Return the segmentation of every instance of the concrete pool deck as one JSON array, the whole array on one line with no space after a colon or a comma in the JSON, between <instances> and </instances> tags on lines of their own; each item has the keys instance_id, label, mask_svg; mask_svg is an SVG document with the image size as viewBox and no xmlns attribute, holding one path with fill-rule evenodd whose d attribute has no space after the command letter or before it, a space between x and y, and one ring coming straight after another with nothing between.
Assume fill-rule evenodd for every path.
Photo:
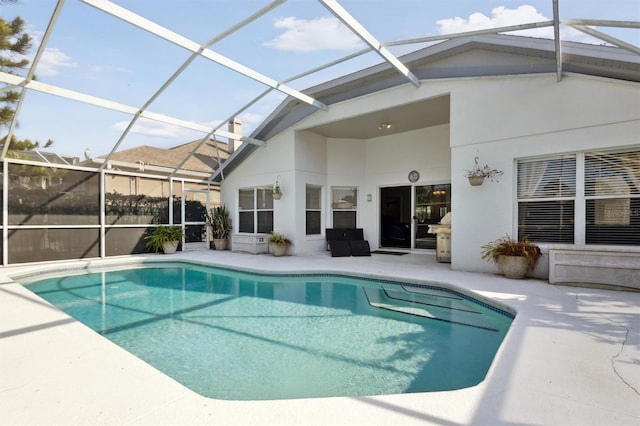
<instances>
[{"instance_id":1,"label":"concrete pool deck","mask_svg":"<svg viewBox=\"0 0 640 426\"><path fill-rule=\"evenodd\" d=\"M538 425L640 425L640 293L557 286L538 280L511 280L495 275L451 271L449 265L437 263L433 255L413 254L402 256L374 255L370 258L345 258L289 256L278 258L265 255L208 251L191 251L170 256L158 255L136 256L132 258L168 261L190 260L262 270L354 272L397 278L431 280L453 284L499 301L517 310L518 314L485 380L477 386L457 391L366 397L306 399L252 402L215 400L198 395L61 312L10 279L15 274L125 262L125 258L0 268L0 425L32 424L134 424L307 425L492 425L503 424Z\"/></svg>"}]
</instances>

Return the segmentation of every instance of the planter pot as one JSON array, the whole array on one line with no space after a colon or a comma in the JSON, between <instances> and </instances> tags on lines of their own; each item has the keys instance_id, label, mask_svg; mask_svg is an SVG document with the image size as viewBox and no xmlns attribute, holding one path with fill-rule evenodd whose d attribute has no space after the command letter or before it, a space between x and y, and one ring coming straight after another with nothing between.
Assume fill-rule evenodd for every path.
<instances>
[{"instance_id":1,"label":"planter pot","mask_svg":"<svg viewBox=\"0 0 640 426\"><path fill-rule=\"evenodd\" d=\"M503 275L508 278L521 279L525 279L528 269L528 262L526 257L520 256L503 256L505 255L499 257L499 262L501 266Z\"/></svg>"},{"instance_id":2,"label":"planter pot","mask_svg":"<svg viewBox=\"0 0 640 426\"><path fill-rule=\"evenodd\" d=\"M271 251L273 256L279 257L284 255L286 252L287 248L287 244L275 243L270 243Z\"/></svg>"},{"instance_id":3,"label":"planter pot","mask_svg":"<svg viewBox=\"0 0 640 426\"><path fill-rule=\"evenodd\" d=\"M282 196L282 193L273 193L273 199L276 200L280 200Z\"/></svg>"},{"instance_id":4,"label":"planter pot","mask_svg":"<svg viewBox=\"0 0 640 426\"><path fill-rule=\"evenodd\" d=\"M175 240L177 241L169 241L163 244L163 252L166 254L172 254L176 253L179 242L179 241Z\"/></svg>"},{"instance_id":5,"label":"planter pot","mask_svg":"<svg viewBox=\"0 0 640 426\"><path fill-rule=\"evenodd\" d=\"M468 179L471 186L479 186L483 184L485 177L483 176L469 176Z\"/></svg>"},{"instance_id":6,"label":"planter pot","mask_svg":"<svg viewBox=\"0 0 640 426\"><path fill-rule=\"evenodd\" d=\"M228 239L224 238L226 239L215 239L213 240L215 248L215 250L225 250L227 249Z\"/></svg>"}]
</instances>

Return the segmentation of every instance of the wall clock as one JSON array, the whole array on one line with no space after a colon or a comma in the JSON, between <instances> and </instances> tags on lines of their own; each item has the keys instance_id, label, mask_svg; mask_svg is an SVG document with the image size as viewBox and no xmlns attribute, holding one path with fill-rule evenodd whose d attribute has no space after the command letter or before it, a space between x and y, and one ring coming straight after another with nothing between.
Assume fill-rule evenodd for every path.
<instances>
[{"instance_id":1,"label":"wall clock","mask_svg":"<svg viewBox=\"0 0 640 426\"><path fill-rule=\"evenodd\" d=\"M418 181L420 177L420 175L418 171L417 171L414 170L409 173L408 178L410 182L414 183Z\"/></svg>"}]
</instances>

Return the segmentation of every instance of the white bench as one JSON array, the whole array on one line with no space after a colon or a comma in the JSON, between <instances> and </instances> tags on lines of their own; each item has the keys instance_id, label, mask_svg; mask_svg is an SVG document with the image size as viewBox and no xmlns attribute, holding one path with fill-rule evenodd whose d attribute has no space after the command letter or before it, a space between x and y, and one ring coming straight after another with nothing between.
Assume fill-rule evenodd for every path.
<instances>
[{"instance_id":1,"label":"white bench","mask_svg":"<svg viewBox=\"0 0 640 426\"><path fill-rule=\"evenodd\" d=\"M553 284L563 284L592 285L606 287L608 286L640 290L640 247L620 247L584 246L561 246L549 248L549 282Z\"/></svg>"}]
</instances>

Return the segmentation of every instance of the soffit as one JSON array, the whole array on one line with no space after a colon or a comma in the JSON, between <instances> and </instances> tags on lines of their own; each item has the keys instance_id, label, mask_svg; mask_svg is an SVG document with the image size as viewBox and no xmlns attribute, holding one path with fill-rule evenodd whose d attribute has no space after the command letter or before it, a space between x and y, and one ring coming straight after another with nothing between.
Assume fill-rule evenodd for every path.
<instances>
[{"instance_id":1,"label":"soffit","mask_svg":"<svg viewBox=\"0 0 640 426\"><path fill-rule=\"evenodd\" d=\"M334 122L308 128L306 130L313 132L328 138L363 139L368 139L395 134L448 123L450 115L450 105L449 96L442 96L396 107L377 111ZM379 128L382 123L390 123L391 128Z\"/></svg>"}]
</instances>

